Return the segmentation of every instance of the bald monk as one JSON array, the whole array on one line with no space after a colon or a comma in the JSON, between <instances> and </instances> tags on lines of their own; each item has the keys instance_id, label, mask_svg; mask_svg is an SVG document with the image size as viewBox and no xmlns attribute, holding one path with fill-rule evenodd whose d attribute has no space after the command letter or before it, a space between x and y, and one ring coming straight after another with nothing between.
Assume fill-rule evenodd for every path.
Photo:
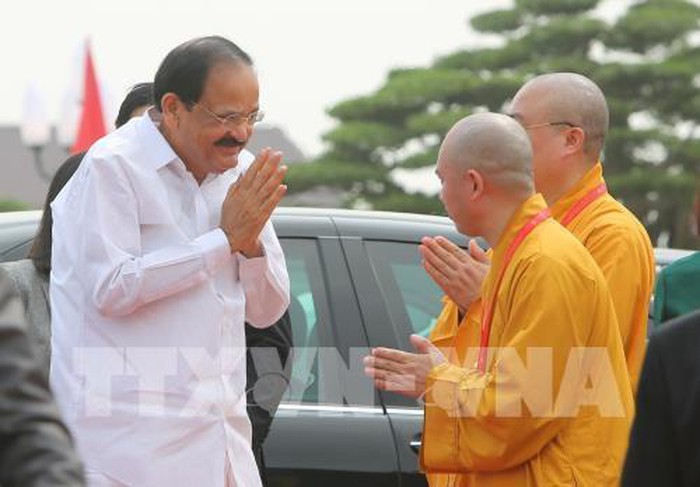
<instances>
[{"instance_id":1,"label":"bald monk","mask_svg":"<svg viewBox=\"0 0 700 487\"><path fill-rule=\"evenodd\" d=\"M444 354L426 339L416 335L410 338L418 353L378 348L364 359L365 371L379 389L396 391L411 397L424 397L425 413L421 462L425 472L449 474L430 478L432 485L460 486L539 486L550 485L617 486L631 421L632 394L613 307L602 272L579 241L551 217L542 195L534 193L531 146L526 131L516 121L505 115L482 113L462 119L448 133L439 152L436 172L442 183L440 196L447 213L462 234L483 236L493 249L492 262L483 284L484 321L476 336L456 341L452 353Z\"/></svg>"},{"instance_id":2,"label":"bald monk","mask_svg":"<svg viewBox=\"0 0 700 487\"><path fill-rule=\"evenodd\" d=\"M603 272L612 296L633 390L637 384L645 349L650 300L654 278L654 262L653 251L647 232L634 215L607 193L599 160L609 123L608 107L603 93L595 83L582 75L571 73L554 73L536 77L527 83L516 93L510 108L510 115L522 125L528 133L534 151L534 178L536 190L543 195L552 212L552 216L571 232L587 249ZM468 254L443 238L425 238L420 249L426 270L449 297L442 320L437 323L431 337L437 345L450 347L456 336L459 323L466 311L468 327L477 327L481 317L481 284L490 261L473 241Z\"/></svg>"}]
</instances>

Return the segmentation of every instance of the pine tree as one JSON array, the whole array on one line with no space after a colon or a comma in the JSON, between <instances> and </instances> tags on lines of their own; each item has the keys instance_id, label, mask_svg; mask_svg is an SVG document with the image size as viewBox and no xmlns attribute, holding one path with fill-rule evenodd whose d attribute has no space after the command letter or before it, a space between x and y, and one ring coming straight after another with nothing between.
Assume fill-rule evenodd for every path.
<instances>
[{"instance_id":1,"label":"pine tree","mask_svg":"<svg viewBox=\"0 0 700 487\"><path fill-rule=\"evenodd\" d=\"M391 177L392 171L433 166L441 139L454 122L477 110L501 111L520 86L534 75L555 71L575 71L596 80L606 94L611 112L611 127L604 154L605 173L612 194L622 200L647 227L653 243L692 248L698 244L690 234L688 222L695 176L700 168L700 132L695 121L700 115L700 48L692 44L693 33L697 38L700 6L685 0L648 0L630 4L626 12L614 22L607 22L595 14L600 0L515 0L513 8L484 13L469 20L474 31L499 35L504 42L498 47L461 50L436 59L431 66L391 70L383 86L373 93L339 103L328 111L338 122L337 127L324 135L328 150L311 163L293 166L288 177L289 189L298 192L321 185L332 186L345 193L345 206L367 205L375 209L437 213L443 212L438 198L406 193Z\"/></svg>"}]
</instances>

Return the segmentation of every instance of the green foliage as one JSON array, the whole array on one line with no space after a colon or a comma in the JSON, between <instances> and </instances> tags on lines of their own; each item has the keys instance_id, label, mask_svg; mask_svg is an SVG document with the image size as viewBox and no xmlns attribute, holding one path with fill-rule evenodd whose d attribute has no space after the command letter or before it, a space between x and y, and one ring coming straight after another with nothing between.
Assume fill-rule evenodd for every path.
<instances>
[{"instance_id":1,"label":"green foliage","mask_svg":"<svg viewBox=\"0 0 700 487\"><path fill-rule=\"evenodd\" d=\"M511 66L515 66L536 58L536 53L528 50L526 46L516 40L508 43L505 47L499 49L491 48L485 48L471 51L469 50L458 51L440 58L435 63L435 69L460 69L476 71L487 70L496 70L505 69Z\"/></svg>"},{"instance_id":2,"label":"green foliage","mask_svg":"<svg viewBox=\"0 0 700 487\"><path fill-rule=\"evenodd\" d=\"M631 7L625 16L618 21L611 33L608 40L608 45L617 48L626 48L639 53L644 53L657 46L666 46L682 38L688 33L697 29L700 16L700 7L691 3L681 0L658 0L644 2Z\"/></svg>"},{"instance_id":3,"label":"green foliage","mask_svg":"<svg viewBox=\"0 0 700 487\"><path fill-rule=\"evenodd\" d=\"M427 148L400 161L396 166L405 169L410 169L421 168L434 165L436 163L439 150L439 146L436 144Z\"/></svg>"},{"instance_id":4,"label":"green foliage","mask_svg":"<svg viewBox=\"0 0 700 487\"><path fill-rule=\"evenodd\" d=\"M350 159L354 159L362 161L377 160L374 154L376 150L381 147L393 147L400 143L403 139L403 132L399 129L385 124L366 122L348 122L337 127L331 131L324 135L324 140L333 144L338 153L346 155Z\"/></svg>"},{"instance_id":5,"label":"green foliage","mask_svg":"<svg viewBox=\"0 0 700 487\"><path fill-rule=\"evenodd\" d=\"M446 110L433 113L425 112L420 112L408 118L406 126L412 135L416 136L432 134L442 136L460 119L467 116L472 113L471 109L461 106L457 106Z\"/></svg>"},{"instance_id":6,"label":"green foliage","mask_svg":"<svg viewBox=\"0 0 700 487\"><path fill-rule=\"evenodd\" d=\"M539 28L532 30L521 40L540 56L548 55L555 56L573 55L578 56L585 56L590 48L590 43L601 36L606 31L606 26L602 21L582 16L556 18Z\"/></svg>"},{"instance_id":7,"label":"green foliage","mask_svg":"<svg viewBox=\"0 0 700 487\"><path fill-rule=\"evenodd\" d=\"M327 113L342 122L352 122L368 120L391 124L398 124L417 109L421 108L420 106L398 105L380 97L372 95L373 96L360 97L342 102L331 108Z\"/></svg>"},{"instance_id":8,"label":"green foliage","mask_svg":"<svg viewBox=\"0 0 700 487\"><path fill-rule=\"evenodd\" d=\"M342 102L329 110L330 115L344 122L350 122L369 119L389 123L397 123L415 111L424 109L430 104L436 102L450 103L459 101L475 84L479 83L479 79L471 73L451 70L429 70L413 70L394 73L389 79L386 85L372 95Z\"/></svg>"},{"instance_id":9,"label":"green foliage","mask_svg":"<svg viewBox=\"0 0 700 487\"><path fill-rule=\"evenodd\" d=\"M610 110L610 128L604 151L605 172L611 189L647 226L653 241L670 235L670 245L692 247L694 240L687 225L693 180L700 169L700 127L696 127L700 112L700 46L694 47L688 40L699 31L700 7L689 0L634 0L613 26L592 14L600 0L515 0L513 9L489 11L470 19L475 30L501 36L502 44L498 47L464 49L443 55L428 66L393 69L382 86L372 93L339 103L328 111L339 124L324 136L329 149L311 164L289 168L289 190L302 191L317 185L330 185L346 192L348 205L368 204L377 209L439 213L443 210L438 198L406 193L392 181L392 170L422 168L435 164L441 139L457 120L478 110L502 111L524 81L538 74L557 71L579 72L595 80L606 94Z\"/></svg>"},{"instance_id":10,"label":"green foliage","mask_svg":"<svg viewBox=\"0 0 700 487\"><path fill-rule=\"evenodd\" d=\"M651 170L645 171L637 169L627 173L606 178L611 194L622 201L627 207L637 215L645 226L653 243L663 234L667 234L672 247L692 249L697 247L697 238L688 231L689 216L695 184L693 179L684 174L673 175L661 170Z\"/></svg>"},{"instance_id":11,"label":"green foliage","mask_svg":"<svg viewBox=\"0 0 700 487\"><path fill-rule=\"evenodd\" d=\"M479 83L479 79L472 73L464 71L427 69L426 70L409 72L390 78L385 86L375 95L381 100L401 106L407 105L417 107L424 107L431 103L438 102L448 103L452 102L457 103L463 100L465 95Z\"/></svg>"},{"instance_id":12,"label":"green foliage","mask_svg":"<svg viewBox=\"0 0 700 487\"><path fill-rule=\"evenodd\" d=\"M422 194L409 194L397 191L388 193L377 197L367 198L375 210L421 213L437 215L445 215L444 209L438 198L426 196Z\"/></svg>"},{"instance_id":13,"label":"green foliage","mask_svg":"<svg viewBox=\"0 0 700 487\"><path fill-rule=\"evenodd\" d=\"M534 15L568 15L586 12L598 6L599 0L516 0L517 7L522 10Z\"/></svg>"},{"instance_id":14,"label":"green foliage","mask_svg":"<svg viewBox=\"0 0 700 487\"><path fill-rule=\"evenodd\" d=\"M521 69L527 73L538 74L542 74L550 72L576 72L590 77L596 73L599 66L596 62L579 55L572 55L570 56L556 56L539 58L522 66Z\"/></svg>"},{"instance_id":15,"label":"green foliage","mask_svg":"<svg viewBox=\"0 0 700 487\"><path fill-rule=\"evenodd\" d=\"M469 97L465 97L472 106L488 108L491 111L502 111L504 103L510 96L515 93L520 86L524 81L524 77L516 76L509 75L482 76L482 82L473 89Z\"/></svg>"},{"instance_id":16,"label":"green foliage","mask_svg":"<svg viewBox=\"0 0 700 487\"><path fill-rule=\"evenodd\" d=\"M614 126L610 128L606 139L605 152L605 161L609 163L606 168L606 175L611 175L617 173L628 173L631 169L637 165L643 165L644 163L635 152L644 145L653 142L664 143L669 139L658 130L635 130L625 127Z\"/></svg>"},{"instance_id":17,"label":"green foliage","mask_svg":"<svg viewBox=\"0 0 700 487\"><path fill-rule=\"evenodd\" d=\"M28 210L31 208L27 204L14 200L4 199L0 199L0 212L20 211L24 210Z\"/></svg>"},{"instance_id":18,"label":"green foliage","mask_svg":"<svg viewBox=\"0 0 700 487\"><path fill-rule=\"evenodd\" d=\"M477 31L487 33L502 33L514 30L518 28L522 25L521 13L517 10L499 10L497 11L489 12L473 17L470 22L472 27Z\"/></svg>"},{"instance_id":19,"label":"green foliage","mask_svg":"<svg viewBox=\"0 0 700 487\"><path fill-rule=\"evenodd\" d=\"M364 162L349 162L333 160L320 160L312 163L290 165L286 177L286 184L296 192L302 192L317 186L334 186L346 190L350 189L359 182L368 181L383 181L387 176L388 171L383 167L379 165L368 164Z\"/></svg>"},{"instance_id":20,"label":"green foliage","mask_svg":"<svg viewBox=\"0 0 700 487\"><path fill-rule=\"evenodd\" d=\"M688 175L696 175L700 174L700 139L696 138L685 138L669 137L666 146L668 151L667 166L681 168L683 177L688 177Z\"/></svg>"}]
</instances>

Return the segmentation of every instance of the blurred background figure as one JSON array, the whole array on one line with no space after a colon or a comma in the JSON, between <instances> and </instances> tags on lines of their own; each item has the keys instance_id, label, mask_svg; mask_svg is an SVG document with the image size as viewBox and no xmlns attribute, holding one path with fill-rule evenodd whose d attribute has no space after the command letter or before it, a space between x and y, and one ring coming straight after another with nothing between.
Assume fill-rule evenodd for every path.
<instances>
[{"instance_id":1,"label":"blurred background figure","mask_svg":"<svg viewBox=\"0 0 700 487\"><path fill-rule=\"evenodd\" d=\"M115 127L119 128L132 118L143 114L154 103L153 98L153 82L142 82L133 86L124 99L121 104L115 122Z\"/></svg>"},{"instance_id":2,"label":"blurred background figure","mask_svg":"<svg viewBox=\"0 0 700 487\"><path fill-rule=\"evenodd\" d=\"M654 323L657 327L666 321L691 312L700 309L700 251L678 260L665 267L658 275L655 289L653 313ZM693 203L695 235L700 235L700 182L697 187Z\"/></svg>"},{"instance_id":3,"label":"blurred background figure","mask_svg":"<svg viewBox=\"0 0 700 487\"><path fill-rule=\"evenodd\" d=\"M14 292L11 280L4 270L0 268L0 483L3 487L78 486L84 485L82 465L75 452L70 435L62 421L48 386L45 372L40 365L32 341L27 332L27 316L19 296Z\"/></svg>"},{"instance_id":4,"label":"blurred background figure","mask_svg":"<svg viewBox=\"0 0 700 487\"><path fill-rule=\"evenodd\" d=\"M622 487L647 487L658 486L675 487L700 485L700 376L700 311L674 319L656 331L650 338L638 389L636 411L622 481Z\"/></svg>"}]
</instances>

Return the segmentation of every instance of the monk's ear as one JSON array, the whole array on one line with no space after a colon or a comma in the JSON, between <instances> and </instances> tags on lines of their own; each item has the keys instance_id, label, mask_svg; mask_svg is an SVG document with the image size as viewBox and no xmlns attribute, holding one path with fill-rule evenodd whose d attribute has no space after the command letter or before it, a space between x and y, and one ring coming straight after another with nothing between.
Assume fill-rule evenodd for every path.
<instances>
[{"instance_id":1,"label":"monk's ear","mask_svg":"<svg viewBox=\"0 0 700 487\"><path fill-rule=\"evenodd\" d=\"M470 199L476 199L482 196L484 192L484 181L483 177L477 170L473 169L468 169L465 173L465 183L470 195Z\"/></svg>"},{"instance_id":2,"label":"monk's ear","mask_svg":"<svg viewBox=\"0 0 700 487\"><path fill-rule=\"evenodd\" d=\"M566 129L565 140L565 147L567 151L571 153L575 152L582 151L586 140L586 134L581 127L571 127Z\"/></svg>"}]
</instances>

